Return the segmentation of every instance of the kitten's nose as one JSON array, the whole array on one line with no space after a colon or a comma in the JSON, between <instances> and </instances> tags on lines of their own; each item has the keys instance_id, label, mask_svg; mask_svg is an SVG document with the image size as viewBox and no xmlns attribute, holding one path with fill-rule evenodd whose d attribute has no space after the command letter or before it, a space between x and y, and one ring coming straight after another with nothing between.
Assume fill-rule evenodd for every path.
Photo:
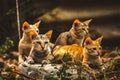
<instances>
[{"instance_id":1,"label":"kitten's nose","mask_svg":"<svg viewBox=\"0 0 120 80\"><path fill-rule=\"evenodd\" d=\"M100 51L97 51L99 57L100 53L101 55Z\"/></svg>"},{"instance_id":2,"label":"kitten's nose","mask_svg":"<svg viewBox=\"0 0 120 80\"><path fill-rule=\"evenodd\" d=\"M44 49L44 45L40 44L42 51Z\"/></svg>"}]
</instances>

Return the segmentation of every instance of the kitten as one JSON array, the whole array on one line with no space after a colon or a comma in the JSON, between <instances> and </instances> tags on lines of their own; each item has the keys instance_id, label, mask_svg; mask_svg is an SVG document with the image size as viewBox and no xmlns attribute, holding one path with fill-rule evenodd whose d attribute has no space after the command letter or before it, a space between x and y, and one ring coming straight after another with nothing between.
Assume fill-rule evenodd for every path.
<instances>
[{"instance_id":1,"label":"kitten","mask_svg":"<svg viewBox=\"0 0 120 80\"><path fill-rule=\"evenodd\" d=\"M38 27L39 28L40 21L32 25L27 22L24 22L22 26L23 35L20 41L19 42L18 50L19 54L18 60L20 64L21 63L25 61L27 56L28 56L31 48L32 47L30 35L32 33L36 33L34 34L38 35L39 31Z\"/></svg>"},{"instance_id":2,"label":"kitten","mask_svg":"<svg viewBox=\"0 0 120 80\"><path fill-rule=\"evenodd\" d=\"M41 63L49 63L50 59L53 58L52 53L51 55L52 47L55 45L50 42L50 41L52 34L53 31L51 30L46 33L44 34L39 34L38 36L34 36L34 34L31 34L32 38L31 36L32 40L32 46L31 51L28 57L27 62L30 63L40 64Z\"/></svg>"},{"instance_id":3,"label":"kitten","mask_svg":"<svg viewBox=\"0 0 120 80\"><path fill-rule=\"evenodd\" d=\"M85 39L89 32L89 23L90 23L92 19L87 20L83 22L82 22L77 19L75 20L74 21L72 25L72 28L68 31L61 33L58 37L55 42L56 45L66 45L77 44L83 46L84 39Z\"/></svg>"},{"instance_id":4,"label":"kitten","mask_svg":"<svg viewBox=\"0 0 120 80\"><path fill-rule=\"evenodd\" d=\"M98 67L98 69L103 69L102 65L101 67L102 63L102 60L100 56L102 48L101 45L101 41L103 37L99 37L98 39L94 40L93 40L89 37L87 37L84 43L84 47L77 45L79 44L65 45L60 47L53 52L54 57L55 57L54 59L58 61L60 60L64 63L70 63L70 62L74 64L81 63L87 67L90 72L92 71L91 66L92 65L94 65Z\"/></svg>"}]
</instances>

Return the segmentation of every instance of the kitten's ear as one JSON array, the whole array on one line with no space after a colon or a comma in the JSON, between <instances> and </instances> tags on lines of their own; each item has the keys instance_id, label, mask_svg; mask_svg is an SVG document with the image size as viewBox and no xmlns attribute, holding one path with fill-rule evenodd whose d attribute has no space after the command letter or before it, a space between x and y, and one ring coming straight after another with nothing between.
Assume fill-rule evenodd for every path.
<instances>
[{"instance_id":1,"label":"kitten's ear","mask_svg":"<svg viewBox=\"0 0 120 80\"><path fill-rule=\"evenodd\" d=\"M23 31L29 29L30 27L29 23L26 21L25 21L22 26L22 29Z\"/></svg>"},{"instance_id":2,"label":"kitten's ear","mask_svg":"<svg viewBox=\"0 0 120 80\"><path fill-rule=\"evenodd\" d=\"M53 30L50 30L46 33L45 34L49 39L51 39L52 34Z\"/></svg>"},{"instance_id":3,"label":"kitten's ear","mask_svg":"<svg viewBox=\"0 0 120 80\"><path fill-rule=\"evenodd\" d=\"M32 40L36 38L37 34L36 33L31 31L30 34L30 39L32 39Z\"/></svg>"},{"instance_id":4,"label":"kitten's ear","mask_svg":"<svg viewBox=\"0 0 120 80\"><path fill-rule=\"evenodd\" d=\"M85 44L83 45L88 45L92 43L92 39L89 37L87 37L85 41Z\"/></svg>"},{"instance_id":5,"label":"kitten's ear","mask_svg":"<svg viewBox=\"0 0 120 80\"><path fill-rule=\"evenodd\" d=\"M100 45L103 38L103 36L100 37L96 39L96 40Z\"/></svg>"},{"instance_id":6,"label":"kitten's ear","mask_svg":"<svg viewBox=\"0 0 120 80\"><path fill-rule=\"evenodd\" d=\"M83 22L87 25L89 25L89 23L93 20L91 19L90 19Z\"/></svg>"},{"instance_id":7,"label":"kitten's ear","mask_svg":"<svg viewBox=\"0 0 120 80\"><path fill-rule=\"evenodd\" d=\"M73 23L74 28L75 27L79 27L78 26L80 23L79 19L75 19Z\"/></svg>"},{"instance_id":8,"label":"kitten's ear","mask_svg":"<svg viewBox=\"0 0 120 80\"><path fill-rule=\"evenodd\" d=\"M36 26L38 29L40 22L41 24L41 20L40 20L33 25Z\"/></svg>"}]
</instances>

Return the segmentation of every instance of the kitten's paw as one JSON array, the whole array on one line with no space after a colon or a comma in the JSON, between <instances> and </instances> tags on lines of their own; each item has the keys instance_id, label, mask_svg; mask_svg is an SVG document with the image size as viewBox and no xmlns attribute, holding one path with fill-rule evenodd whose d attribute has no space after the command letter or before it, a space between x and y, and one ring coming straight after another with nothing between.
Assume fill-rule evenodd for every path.
<instances>
[{"instance_id":1,"label":"kitten's paw","mask_svg":"<svg viewBox=\"0 0 120 80\"><path fill-rule=\"evenodd\" d=\"M29 59L28 64L33 64L34 62L34 60L30 60Z\"/></svg>"},{"instance_id":2,"label":"kitten's paw","mask_svg":"<svg viewBox=\"0 0 120 80\"><path fill-rule=\"evenodd\" d=\"M43 59L42 64L49 64L51 62L48 60L44 60Z\"/></svg>"},{"instance_id":3,"label":"kitten's paw","mask_svg":"<svg viewBox=\"0 0 120 80\"><path fill-rule=\"evenodd\" d=\"M34 62L35 61L32 60L28 61L28 64L34 64Z\"/></svg>"},{"instance_id":4,"label":"kitten's paw","mask_svg":"<svg viewBox=\"0 0 120 80\"><path fill-rule=\"evenodd\" d=\"M28 64L33 64L34 62L34 60L30 58L28 58L27 61Z\"/></svg>"}]
</instances>

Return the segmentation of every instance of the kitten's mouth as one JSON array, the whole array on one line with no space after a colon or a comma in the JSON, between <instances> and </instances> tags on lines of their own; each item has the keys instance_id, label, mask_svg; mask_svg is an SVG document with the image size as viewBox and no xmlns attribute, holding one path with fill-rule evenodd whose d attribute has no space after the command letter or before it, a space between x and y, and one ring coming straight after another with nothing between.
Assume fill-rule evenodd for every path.
<instances>
[{"instance_id":1,"label":"kitten's mouth","mask_svg":"<svg viewBox=\"0 0 120 80\"><path fill-rule=\"evenodd\" d=\"M43 57L47 56L47 51L45 50L43 50L39 52L39 55Z\"/></svg>"},{"instance_id":2,"label":"kitten's mouth","mask_svg":"<svg viewBox=\"0 0 120 80\"><path fill-rule=\"evenodd\" d=\"M88 55L92 56L90 57L98 57L99 55L99 53L93 53Z\"/></svg>"},{"instance_id":3,"label":"kitten's mouth","mask_svg":"<svg viewBox=\"0 0 120 80\"><path fill-rule=\"evenodd\" d=\"M39 52L44 53L46 52L46 50L42 50Z\"/></svg>"}]
</instances>

